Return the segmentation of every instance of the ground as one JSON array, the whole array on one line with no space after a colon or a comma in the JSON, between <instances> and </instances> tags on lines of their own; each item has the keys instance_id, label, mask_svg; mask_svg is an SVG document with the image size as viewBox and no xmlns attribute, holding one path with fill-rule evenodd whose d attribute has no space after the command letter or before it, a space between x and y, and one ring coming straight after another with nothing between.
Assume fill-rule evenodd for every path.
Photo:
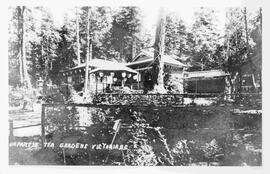
<instances>
[{"instance_id":1,"label":"ground","mask_svg":"<svg viewBox=\"0 0 270 174\"><path fill-rule=\"evenodd\" d=\"M163 114L152 113L146 110L139 111L145 117L147 122L153 127L160 127L160 132L164 137L168 144L168 148L173 151L176 159L181 156L181 160L176 161L174 165L208 165L207 161L204 153L209 153L203 148L215 141L218 148L223 149L219 152L221 157L214 159L208 164L212 165L261 165L261 115L261 111L256 109L250 110L246 110L249 108L238 107L234 105L222 106L215 107L208 106L199 107L193 106L187 107L179 112L170 109ZM63 164L62 151L42 151L30 149L26 150L19 148L10 148L10 164ZM36 105L34 111L24 110L10 110L9 119L14 121L14 127L28 125L32 125L40 123L41 110L40 105ZM40 141L41 129L39 125L33 127L23 128L14 130L15 141ZM191 153L187 158L182 157L186 155L182 150L177 150L179 142L184 142ZM159 141L155 135L151 137L151 133L145 131L149 140L155 142L152 147L155 147L155 143ZM119 138L128 135L124 128L121 130L116 141L120 141ZM194 101L198 104L209 105L212 101L203 102L203 100L198 99ZM82 160L76 160L77 162L81 161L81 165L89 164L86 157ZM72 159L67 159L66 163L77 165ZM160 144L153 149L155 154L159 153L159 148ZM188 159L186 163L183 162L183 159ZM126 125L131 125L132 120ZM155 118L156 114L161 117ZM124 111L126 116L129 113ZM103 164L102 160L98 163ZM104 133L97 135L102 136ZM180 152L185 154L177 154ZM113 165L117 164L114 161ZM221 159L224 158L228 160Z\"/></svg>"}]
</instances>

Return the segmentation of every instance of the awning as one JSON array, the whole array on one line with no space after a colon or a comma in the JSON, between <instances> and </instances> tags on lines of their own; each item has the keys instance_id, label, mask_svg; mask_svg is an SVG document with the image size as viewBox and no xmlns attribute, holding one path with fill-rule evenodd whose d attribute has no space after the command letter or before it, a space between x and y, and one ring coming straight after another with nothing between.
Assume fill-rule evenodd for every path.
<instances>
[{"instance_id":1,"label":"awning","mask_svg":"<svg viewBox=\"0 0 270 174\"><path fill-rule=\"evenodd\" d=\"M104 72L115 72L119 71L123 72L127 72L135 74L139 73L138 72L130 68L123 66L115 66L117 67L111 66L113 67L100 67L90 71L90 73L93 73L101 71Z\"/></svg>"},{"instance_id":2,"label":"awning","mask_svg":"<svg viewBox=\"0 0 270 174\"><path fill-rule=\"evenodd\" d=\"M124 63L114 62L106 60L100 59L94 59L88 62L88 66L92 68L102 68L107 67L105 68L114 67L122 67L126 65ZM84 68L86 67L86 63L83 63L75 67L71 68L68 70L65 71L70 71L78 69Z\"/></svg>"},{"instance_id":3,"label":"awning","mask_svg":"<svg viewBox=\"0 0 270 174\"><path fill-rule=\"evenodd\" d=\"M115 72L119 71L133 73L133 74L137 74L138 72L128 67L123 63L115 62L99 59L94 59L90 61L89 60L88 66L89 64L89 68L93 69L89 72L91 73L98 72L98 71L109 72ZM73 71L80 71L85 69L86 65L85 63L84 63L77 66L65 71L63 71L63 73L67 72L71 73Z\"/></svg>"}]
</instances>

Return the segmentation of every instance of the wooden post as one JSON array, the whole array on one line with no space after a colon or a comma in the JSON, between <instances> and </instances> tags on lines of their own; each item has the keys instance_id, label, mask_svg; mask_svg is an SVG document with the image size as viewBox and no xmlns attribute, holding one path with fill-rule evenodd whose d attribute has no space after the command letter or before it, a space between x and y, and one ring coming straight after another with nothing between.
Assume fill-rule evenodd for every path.
<instances>
[{"instance_id":1,"label":"wooden post","mask_svg":"<svg viewBox=\"0 0 270 174\"><path fill-rule=\"evenodd\" d=\"M197 93L198 89L197 91L198 83L197 85L198 81L197 79L196 82L196 88L195 92L197 95Z\"/></svg>"},{"instance_id":2,"label":"wooden post","mask_svg":"<svg viewBox=\"0 0 270 174\"><path fill-rule=\"evenodd\" d=\"M98 81L97 74L95 74L96 84L96 96L97 94L97 89Z\"/></svg>"},{"instance_id":3,"label":"wooden post","mask_svg":"<svg viewBox=\"0 0 270 174\"><path fill-rule=\"evenodd\" d=\"M41 143L42 150L44 148L45 138L45 107L46 106L42 105L41 120L41 141L42 145Z\"/></svg>"},{"instance_id":4,"label":"wooden post","mask_svg":"<svg viewBox=\"0 0 270 174\"><path fill-rule=\"evenodd\" d=\"M63 153L63 159L64 165L66 165L66 161L65 148L62 149Z\"/></svg>"},{"instance_id":5,"label":"wooden post","mask_svg":"<svg viewBox=\"0 0 270 174\"><path fill-rule=\"evenodd\" d=\"M106 78L105 91L106 94L107 90L106 92L107 88L108 83L107 85L108 81L107 76L106 74Z\"/></svg>"},{"instance_id":6,"label":"wooden post","mask_svg":"<svg viewBox=\"0 0 270 174\"><path fill-rule=\"evenodd\" d=\"M10 140L13 140L13 134L14 136L13 131L13 120L9 120L9 134Z\"/></svg>"},{"instance_id":7,"label":"wooden post","mask_svg":"<svg viewBox=\"0 0 270 174\"><path fill-rule=\"evenodd\" d=\"M114 142L117 134L119 132L121 124L121 120L119 120L117 127L115 129L115 133L113 137L112 141L110 145L113 145ZM108 153L108 154L105 160L105 163L107 163L109 158L110 153L110 149Z\"/></svg>"}]
</instances>

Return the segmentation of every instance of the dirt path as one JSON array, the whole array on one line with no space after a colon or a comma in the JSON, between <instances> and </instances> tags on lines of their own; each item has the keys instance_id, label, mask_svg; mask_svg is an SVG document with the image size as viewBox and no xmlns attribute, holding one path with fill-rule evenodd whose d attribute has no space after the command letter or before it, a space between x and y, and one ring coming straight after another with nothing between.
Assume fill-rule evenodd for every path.
<instances>
[{"instance_id":1,"label":"dirt path","mask_svg":"<svg viewBox=\"0 0 270 174\"><path fill-rule=\"evenodd\" d=\"M40 124L41 120L41 108L40 106L36 106L34 111L24 110L10 110L9 113L9 120L12 120L13 122L13 126L14 128L23 126ZM25 136L29 136L40 135L41 131L41 126L32 126L34 127L30 127L18 129L14 129L14 136L22 137Z\"/></svg>"}]
</instances>

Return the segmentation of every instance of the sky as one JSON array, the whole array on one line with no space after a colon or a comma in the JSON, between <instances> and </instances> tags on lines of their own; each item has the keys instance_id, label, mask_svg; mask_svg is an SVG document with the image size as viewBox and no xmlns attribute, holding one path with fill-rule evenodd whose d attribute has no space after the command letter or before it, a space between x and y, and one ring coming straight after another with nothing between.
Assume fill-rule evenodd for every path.
<instances>
[{"instance_id":1,"label":"sky","mask_svg":"<svg viewBox=\"0 0 270 174\"><path fill-rule=\"evenodd\" d=\"M45 5L49 7L54 17L56 23L60 26L63 22L63 16L65 12L69 9L73 8L76 6L88 6L86 5L95 6L109 6L113 7L126 6L138 6L142 9L143 17L143 27L147 30L153 30L153 26L157 23L158 11L160 7L163 7L170 11L176 12L181 18L183 20L188 24L186 25L191 25L192 19L194 13L198 7L209 7L213 8L218 11L217 16L219 29L222 30L225 24L225 7L235 7L246 6L252 11L260 6L261 6L260 0L199 0L90 0L86 1L80 0L74 0L76 1L71 0L63 2L58 5L56 1L52 0L48 0L51 1Z\"/></svg>"},{"instance_id":2,"label":"sky","mask_svg":"<svg viewBox=\"0 0 270 174\"><path fill-rule=\"evenodd\" d=\"M153 32L155 26L157 22L158 12L160 6L138 6L141 8L143 19L143 27L148 31ZM173 6L165 7L166 10L170 12L175 12L187 25L191 25L193 20L192 19L194 13L198 7L188 6L181 6L175 5L177 6ZM54 18L55 22L59 27L63 24L63 20L64 14L74 7L75 6L68 6L59 8L56 6L50 6L49 8ZM221 30L225 23L225 14L224 7L221 6L217 7L213 7L216 11L217 9L218 26L219 26Z\"/></svg>"}]
</instances>

